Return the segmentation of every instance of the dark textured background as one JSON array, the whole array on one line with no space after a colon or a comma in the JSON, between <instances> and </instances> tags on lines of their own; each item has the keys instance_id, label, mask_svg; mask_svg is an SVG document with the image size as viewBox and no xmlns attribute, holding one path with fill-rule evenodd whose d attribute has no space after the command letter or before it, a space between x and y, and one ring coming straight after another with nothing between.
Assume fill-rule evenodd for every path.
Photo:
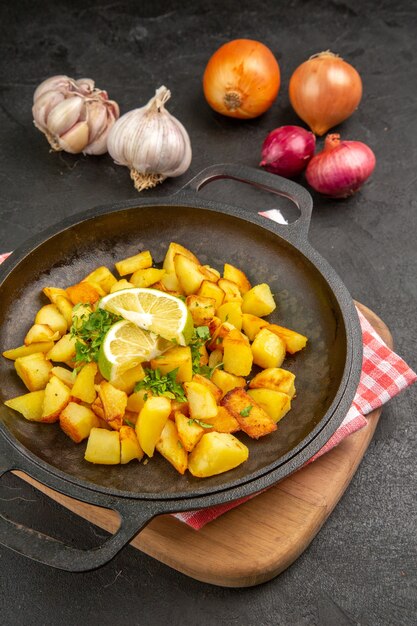
<instances>
[{"instance_id":1,"label":"dark textured background","mask_svg":"<svg viewBox=\"0 0 417 626\"><path fill-rule=\"evenodd\" d=\"M146 102L162 83L173 91L169 110L183 122L190 134L194 153L190 170L182 178L169 180L148 195L171 194L207 165L227 161L257 166L262 139L270 130L285 123L300 123L288 103L288 82L294 68L312 54L329 48L351 62L363 77L364 95L358 111L337 129L345 138L366 141L376 153L377 167L371 180L356 196L341 202L316 197L310 235L311 244L335 267L354 297L376 311L392 329L397 351L416 368L416 227L417 147L415 36L417 29L417 2L407 1L334 1L196 2L57 2L3 2L0 15L0 144L1 218L0 251L10 250L51 223L95 205L136 197L126 169L115 166L109 156L89 157L50 153L44 137L32 126L31 103L34 90L43 79L58 73L91 77L119 103L123 113ZM376 434L356 475L328 522L298 561L275 580L253 589L231 590L205 585L182 575L128 547L108 565L92 573L74 575L49 569L1 548L0 557L1 620L5 625L96 624L254 624L265 626L377 625L408 626L416 623L416 435L415 420L416 388L401 394L384 409ZM273 50L281 65L282 85L276 104L260 119L242 122L222 118L210 110L202 96L201 79L208 57L223 43L238 36L261 40ZM13 516L82 545L103 541L104 534L10 477L2 481L1 504ZM276 200L232 183L208 185L203 194L252 207L272 208Z\"/></svg>"}]
</instances>

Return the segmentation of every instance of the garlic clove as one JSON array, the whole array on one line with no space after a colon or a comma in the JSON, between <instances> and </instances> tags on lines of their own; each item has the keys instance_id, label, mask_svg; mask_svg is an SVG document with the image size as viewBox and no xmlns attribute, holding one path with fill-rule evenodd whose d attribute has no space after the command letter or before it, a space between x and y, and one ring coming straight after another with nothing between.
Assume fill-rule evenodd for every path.
<instances>
[{"instance_id":1,"label":"garlic clove","mask_svg":"<svg viewBox=\"0 0 417 626\"><path fill-rule=\"evenodd\" d=\"M88 95L92 93L94 91L95 83L92 79L87 78L84 78L74 81L77 87L84 95Z\"/></svg>"},{"instance_id":2,"label":"garlic clove","mask_svg":"<svg viewBox=\"0 0 417 626\"><path fill-rule=\"evenodd\" d=\"M47 130L47 118L52 109L65 99L65 95L58 91L46 91L38 98L36 100L32 108L32 112L35 126L39 129L44 132Z\"/></svg>"},{"instance_id":3,"label":"garlic clove","mask_svg":"<svg viewBox=\"0 0 417 626\"><path fill-rule=\"evenodd\" d=\"M41 95L47 91L53 91L60 90L64 91L68 89L71 83L71 79L65 75L58 75L49 78L42 82L36 89L34 93L33 99L34 103Z\"/></svg>"},{"instance_id":4,"label":"garlic clove","mask_svg":"<svg viewBox=\"0 0 417 626\"><path fill-rule=\"evenodd\" d=\"M108 133L118 117L119 113L118 105L112 101L108 101L103 109L106 111L106 121L101 133L97 133L94 139L89 138L89 144L83 152L86 154L95 155L104 154L107 150Z\"/></svg>"},{"instance_id":5,"label":"garlic clove","mask_svg":"<svg viewBox=\"0 0 417 626\"><path fill-rule=\"evenodd\" d=\"M87 121L82 121L77 123L69 130L64 134L60 136L57 140L60 147L63 150L70 153L75 154L82 152L88 144L89 129Z\"/></svg>"},{"instance_id":6,"label":"garlic clove","mask_svg":"<svg viewBox=\"0 0 417 626\"><path fill-rule=\"evenodd\" d=\"M89 142L92 142L102 133L106 126L107 122L107 113L106 108L104 104L98 101L91 101L86 103L86 119L89 125Z\"/></svg>"},{"instance_id":7,"label":"garlic clove","mask_svg":"<svg viewBox=\"0 0 417 626\"><path fill-rule=\"evenodd\" d=\"M49 132L53 135L61 136L74 126L75 123L79 120L84 104L83 99L76 96L75 97L69 98L60 103L52 109L47 118L47 127Z\"/></svg>"}]
</instances>

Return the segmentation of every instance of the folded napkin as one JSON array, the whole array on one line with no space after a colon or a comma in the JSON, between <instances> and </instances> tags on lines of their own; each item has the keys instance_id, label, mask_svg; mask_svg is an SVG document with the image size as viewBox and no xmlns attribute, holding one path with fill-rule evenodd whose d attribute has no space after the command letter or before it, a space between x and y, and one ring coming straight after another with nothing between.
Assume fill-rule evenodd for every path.
<instances>
[{"instance_id":1,"label":"folded napkin","mask_svg":"<svg viewBox=\"0 0 417 626\"><path fill-rule=\"evenodd\" d=\"M362 313L357 309L363 336L363 362L359 385L351 407L342 423L326 444L307 462L310 463L340 443L343 439L367 425L366 414L381 406L417 380L417 375L404 361L404 360L388 347ZM197 530L224 513L259 494L254 494L250 496L205 509L174 514L175 517ZM5 260L10 253L0 254L0 263Z\"/></svg>"}]
</instances>

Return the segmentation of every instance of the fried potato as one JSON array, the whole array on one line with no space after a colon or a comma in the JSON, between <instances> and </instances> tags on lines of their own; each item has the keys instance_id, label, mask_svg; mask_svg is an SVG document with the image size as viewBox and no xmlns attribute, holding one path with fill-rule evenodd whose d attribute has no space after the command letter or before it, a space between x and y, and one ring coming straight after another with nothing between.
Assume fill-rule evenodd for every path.
<instances>
[{"instance_id":1,"label":"fried potato","mask_svg":"<svg viewBox=\"0 0 417 626\"><path fill-rule=\"evenodd\" d=\"M276 424L266 411L259 406L243 388L235 388L227 393L225 397L222 399L221 403L237 420L242 430L252 438L258 439L259 437L264 436L276 430L277 428Z\"/></svg>"},{"instance_id":2,"label":"fried potato","mask_svg":"<svg viewBox=\"0 0 417 626\"><path fill-rule=\"evenodd\" d=\"M233 469L248 459L249 453L247 446L246 446L230 433L221 433L213 431L203 435L198 443L189 455L188 462L188 469L193 476L200 477L207 477L219 474Z\"/></svg>"},{"instance_id":3,"label":"fried potato","mask_svg":"<svg viewBox=\"0 0 417 626\"><path fill-rule=\"evenodd\" d=\"M98 418L94 412L89 407L70 401L62 411L59 416L59 421L61 429L76 443L79 443L88 437L92 428L95 427L99 427L100 423Z\"/></svg>"}]
</instances>

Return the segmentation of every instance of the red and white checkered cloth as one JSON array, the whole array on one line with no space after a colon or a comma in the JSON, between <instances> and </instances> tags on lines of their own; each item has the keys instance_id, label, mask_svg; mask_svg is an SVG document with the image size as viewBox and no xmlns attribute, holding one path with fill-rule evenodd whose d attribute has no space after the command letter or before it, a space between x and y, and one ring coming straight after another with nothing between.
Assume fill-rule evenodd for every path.
<instances>
[{"instance_id":1,"label":"red and white checkered cloth","mask_svg":"<svg viewBox=\"0 0 417 626\"><path fill-rule=\"evenodd\" d=\"M381 406L417 380L417 374L405 363L403 359L390 349L359 310L357 310L362 330L364 349L362 371L358 388L353 403L341 425L322 448L310 459L309 463L339 444L343 439L367 425L366 414ZM256 495L254 495L213 507L200 510L175 514L177 518L197 530L224 513ZM10 254L0 254L0 264Z\"/></svg>"}]
</instances>

